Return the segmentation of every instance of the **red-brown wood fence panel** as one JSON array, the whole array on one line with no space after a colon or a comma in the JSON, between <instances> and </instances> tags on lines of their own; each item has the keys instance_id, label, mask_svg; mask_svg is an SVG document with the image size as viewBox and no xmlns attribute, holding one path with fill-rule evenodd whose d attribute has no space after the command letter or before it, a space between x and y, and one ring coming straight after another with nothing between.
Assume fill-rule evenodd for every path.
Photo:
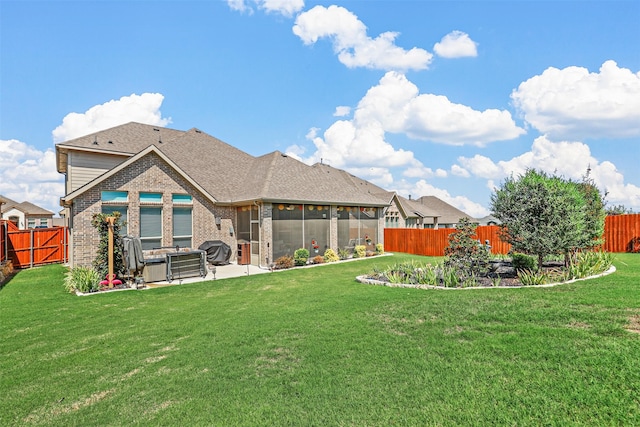
<instances>
[{"instance_id":1,"label":"red-brown wood fence panel","mask_svg":"<svg viewBox=\"0 0 640 427\"><path fill-rule=\"evenodd\" d=\"M64 227L57 227L42 229L33 229L13 231L8 231L6 227L3 227L3 242L6 246L3 249L9 260L12 261L13 267L17 269L52 263L62 263L67 261L68 257L68 228Z\"/></svg>"},{"instance_id":2,"label":"red-brown wood fence panel","mask_svg":"<svg viewBox=\"0 0 640 427\"><path fill-rule=\"evenodd\" d=\"M608 252L640 252L640 214L627 214L621 215L606 216L605 224L605 240L604 249Z\"/></svg>"},{"instance_id":3,"label":"red-brown wood fence panel","mask_svg":"<svg viewBox=\"0 0 640 427\"><path fill-rule=\"evenodd\" d=\"M0 263L4 261L7 257L5 239L6 241L5 234L5 221L0 220Z\"/></svg>"},{"instance_id":4,"label":"red-brown wood fence panel","mask_svg":"<svg viewBox=\"0 0 640 427\"><path fill-rule=\"evenodd\" d=\"M409 229L405 228L391 229L388 228L384 230L384 245L385 251L392 252L401 252L429 256L444 256L444 251L448 244L448 239L450 234L456 230L452 228L438 229ZM495 254L506 254L510 249L510 245L501 241L498 235L498 226L479 226L476 230L476 237L483 245L487 239L491 247L491 252Z\"/></svg>"},{"instance_id":5,"label":"red-brown wood fence panel","mask_svg":"<svg viewBox=\"0 0 640 427\"><path fill-rule=\"evenodd\" d=\"M433 256L443 256L448 243L448 236L456 229L392 229L386 228L384 232L384 251L409 253L418 255ZM640 214L608 216L605 221L604 246L605 251L617 253L622 252L640 252ZM483 243L488 239L491 246L492 254L507 254L510 249L510 245L502 241L499 237L499 226L478 226L476 230L476 236Z\"/></svg>"}]
</instances>

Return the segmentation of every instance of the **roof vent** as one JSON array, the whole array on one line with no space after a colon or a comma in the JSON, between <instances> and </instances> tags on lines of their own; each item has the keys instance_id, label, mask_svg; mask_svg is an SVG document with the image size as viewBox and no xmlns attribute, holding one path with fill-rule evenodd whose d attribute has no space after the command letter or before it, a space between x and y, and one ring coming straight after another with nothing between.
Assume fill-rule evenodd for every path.
<instances>
[{"instance_id":1,"label":"roof vent","mask_svg":"<svg viewBox=\"0 0 640 427\"><path fill-rule=\"evenodd\" d=\"M160 130L161 129L155 128L153 128L153 130L159 132Z\"/></svg>"},{"instance_id":2,"label":"roof vent","mask_svg":"<svg viewBox=\"0 0 640 427\"><path fill-rule=\"evenodd\" d=\"M98 145L97 137L95 137L94 140L93 145Z\"/></svg>"},{"instance_id":3,"label":"roof vent","mask_svg":"<svg viewBox=\"0 0 640 427\"><path fill-rule=\"evenodd\" d=\"M289 156L288 155L284 153L281 153L281 156L285 158Z\"/></svg>"},{"instance_id":4,"label":"roof vent","mask_svg":"<svg viewBox=\"0 0 640 427\"><path fill-rule=\"evenodd\" d=\"M202 131L196 128L195 131L197 133L202 133Z\"/></svg>"},{"instance_id":5,"label":"roof vent","mask_svg":"<svg viewBox=\"0 0 640 427\"><path fill-rule=\"evenodd\" d=\"M109 139L108 144L113 144L113 142L114 141L110 140Z\"/></svg>"}]
</instances>

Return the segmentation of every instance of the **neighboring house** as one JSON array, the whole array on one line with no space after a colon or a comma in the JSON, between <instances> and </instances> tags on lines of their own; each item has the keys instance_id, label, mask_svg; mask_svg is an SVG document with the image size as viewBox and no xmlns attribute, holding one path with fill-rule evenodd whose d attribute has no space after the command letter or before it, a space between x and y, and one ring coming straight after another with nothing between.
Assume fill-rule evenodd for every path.
<instances>
[{"instance_id":1,"label":"neighboring house","mask_svg":"<svg viewBox=\"0 0 640 427\"><path fill-rule=\"evenodd\" d=\"M308 248L312 255L322 255L327 248L338 249L368 243L367 249L373 250L375 244L383 242L384 210L389 204L388 193L379 187L343 171L321 163L310 166L277 151L256 158L197 129L181 131L136 123L129 123L55 145L58 172L65 174L66 195L60 199L70 228L70 260L72 265L90 266L99 244L98 231L90 224L93 214L119 211L126 222L124 230L127 234L140 237L144 249L176 246L196 248L207 240L222 240L236 250L239 243L250 242L251 264L267 266L283 255L292 255L295 250L302 247Z\"/></svg>"},{"instance_id":2,"label":"neighboring house","mask_svg":"<svg viewBox=\"0 0 640 427\"><path fill-rule=\"evenodd\" d=\"M394 193L392 197L391 204L385 213L385 228L437 228L439 213L427 206L410 199L405 198Z\"/></svg>"},{"instance_id":3,"label":"neighboring house","mask_svg":"<svg viewBox=\"0 0 640 427\"><path fill-rule=\"evenodd\" d=\"M405 198L394 194L392 199L391 206L386 210L385 217L385 228L430 228L434 229L445 228L455 228L461 218L467 218L474 222L478 221L462 211L434 196L424 196L417 199Z\"/></svg>"},{"instance_id":4,"label":"neighboring house","mask_svg":"<svg viewBox=\"0 0 640 427\"><path fill-rule=\"evenodd\" d=\"M49 227L53 226L53 217L54 213L38 206L30 202L25 201L20 203L0 195L0 218L7 220L15 224L18 229L26 229L40 227Z\"/></svg>"},{"instance_id":5,"label":"neighboring house","mask_svg":"<svg viewBox=\"0 0 640 427\"><path fill-rule=\"evenodd\" d=\"M494 215L488 215L486 216L477 220L479 225L483 226L496 225L500 225L501 221L493 216Z\"/></svg>"},{"instance_id":6,"label":"neighboring house","mask_svg":"<svg viewBox=\"0 0 640 427\"><path fill-rule=\"evenodd\" d=\"M432 225L427 223L424 228L455 228L461 218L466 218L475 223L478 221L459 209L458 209L435 196L421 196L416 202L429 207L434 211L439 213L437 224Z\"/></svg>"}]
</instances>

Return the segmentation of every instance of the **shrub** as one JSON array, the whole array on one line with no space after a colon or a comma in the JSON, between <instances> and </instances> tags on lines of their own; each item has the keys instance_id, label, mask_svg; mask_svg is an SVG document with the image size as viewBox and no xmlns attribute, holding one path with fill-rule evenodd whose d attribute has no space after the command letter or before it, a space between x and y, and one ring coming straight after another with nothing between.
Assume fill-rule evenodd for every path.
<instances>
[{"instance_id":1,"label":"shrub","mask_svg":"<svg viewBox=\"0 0 640 427\"><path fill-rule=\"evenodd\" d=\"M115 211L109 214L103 213L97 213L92 216L91 225L98 230L100 240L99 241L98 249L93 264L94 269L98 272L98 276L102 278L106 277L108 273L108 260L109 256L108 249L108 233L109 227L106 221L107 217L112 216L116 218L113 228L113 271L116 275L121 277L126 274L125 264L124 260L122 239L120 231L122 227L126 224L121 218L121 212Z\"/></svg>"},{"instance_id":2,"label":"shrub","mask_svg":"<svg viewBox=\"0 0 640 427\"><path fill-rule=\"evenodd\" d=\"M323 258L325 262L335 262L340 260L340 257L335 252L333 249L330 248L326 250L324 254L324 258Z\"/></svg>"},{"instance_id":3,"label":"shrub","mask_svg":"<svg viewBox=\"0 0 640 427\"><path fill-rule=\"evenodd\" d=\"M307 262L309 258L309 253L308 249L304 248L298 248L294 253L293 259L296 266L301 266L306 265Z\"/></svg>"},{"instance_id":4,"label":"shrub","mask_svg":"<svg viewBox=\"0 0 640 427\"><path fill-rule=\"evenodd\" d=\"M101 279L98 272L92 268L84 267L75 267L68 272L65 278L64 283L65 288L68 292L72 293L76 290L83 293L94 292L100 290L100 283Z\"/></svg>"},{"instance_id":5,"label":"shrub","mask_svg":"<svg viewBox=\"0 0 640 427\"><path fill-rule=\"evenodd\" d=\"M487 274L489 267L489 250L474 237L476 226L470 222L468 218L461 218L455 231L449 235L449 243L445 250L445 266L452 269L456 270L462 281L473 276L483 276Z\"/></svg>"},{"instance_id":6,"label":"shrub","mask_svg":"<svg viewBox=\"0 0 640 427\"><path fill-rule=\"evenodd\" d=\"M543 272L526 269L518 270L518 277L520 281L523 286L532 286L541 285L547 283L547 276Z\"/></svg>"},{"instance_id":7,"label":"shrub","mask_svg":"<svg viewBox=\"0 0 640 427\"><path fill-rule=\"evenodd\" d=\"M378 243L377 245L376 243L375 250L376 254L383 254L384 252L384 248L382 243Z\"/></svg>"},{"instance_id":8,"label":"shrub","mask_svg":"<svg viewBox=\"0 0 640 427\"><path fill-rule=\"evenodd\" d=\"M294 267L294 261L292 257L287 255L284 255L276 259L274 268L277 269L288 269Z\"/></svg>"},{"instance_id":9,"label":"shrub","mask_svg":"<svg viewBox=\"0 0 640 427\"><path fill-rule=\"evenodd\" d=\"M321 264L325 262L324 259L324 257L320 255L316 255L312 260L311 262L314 264Z\"/></svg>"},{"instance_id":10,"label":"shrub","mask_svg":"<svg viewBox=\"0 0 640 427\"><path fill-rule=\"evenodd\" d=\"M581 252L577 255L576 262L571 265L569 269L569 276L573 279L587 277L605 272L611 267L613 260L613 254L601 251L594 251L592 252Z\"/></svg>"},{"instance_id":11,"label":"shrub","mask_svg":"<svg viewBox=\"0 0 640 427\"><path fill-rule=\"evenodd\" d=\"M512 264L513 268L517 271L526 270L537 270L537 263L536 259L532 256L526 254L520 253L513 253L511 257L512 259Z\"/></svg>"},{"instance_id":12,"label":"shrub","mask_svg":"<svg viewBox=\"0 0 640 427\"><path fill-rule=\"evenodd\" d=\"M340 259L341 260L345 260L351 257L351 253L348 249L344 248L339 248L338 251L338 256Z\"/></svg>"},{"instance_id":13,"label":"shrub","mask_svg":"<svg viewBox=\"0 0 640 427\"><path fill-rule=\"evenodd\" d=\"M366 246L364 245L356 245L354 251L353 257L356 258L364 258L366 255Z\"/></svg>"}]
</instances>

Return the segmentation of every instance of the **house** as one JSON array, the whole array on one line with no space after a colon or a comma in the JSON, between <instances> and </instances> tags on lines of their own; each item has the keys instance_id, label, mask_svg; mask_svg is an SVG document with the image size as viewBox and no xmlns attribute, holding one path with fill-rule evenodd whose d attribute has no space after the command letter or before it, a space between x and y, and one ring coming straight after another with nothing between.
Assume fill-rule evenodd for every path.
<instances>
[{"instance_id":1,"label":"house","mask_svg":"<svg viewBox=\"0 0 640 427\"><path fill-rule=\"evenodd\" d=\"M478 221L467 214L435 196L423 196L415 201L423 206L427 206L435 211L439 213L437 224L425 224L425 228L455 228L461 218L466 218L474 223Z\"/></svg>"},{"instance_id":2,"label":"house","mask_svg":"<svg viewBox=\"0 0 640 427\"><path fill-rule=\"evenodd\" d=\"M54 213L38 206L30 202L26 201L20 203L0 195L0 219L4 219L15 224L18 229L24 229L46 227L53 227L53 217Z\"/></svg>"},{"instance_id":3,"label":"house","mask_svg":"<svg viewBox=\"0 0 640 427\"><path fill-rule=\"evenodd\" d=\"M434 229L445 228L455 228L460 218L467 218L474 222L478 221L462 211L434 196L424 196L417 199L405 198L398 195L394 195L390 205L385 214L385 228L430 228Z\"/></svg>"},{"instance_id":4,"label":"house","mask_svg":"<svg viewBox=\"0 0 640 427\"><path fill-rule=\"evenodd\" d=\"M389 207L385 213L385 228L437 228L438 224L439 213L427 206L410 199L405 198L394 193Z\"/></svg>"},{"instance_id":5,"label":"house","mask_svg":"<svg viewBox=\"0 0 640 427\"><path fill-rule=\"evenodd\" d=\"M298 248L309 248L311 255L323 254L326 249L351 248L357 244L369 244L368 250L373 250L376 243L383 243L384 209L389 205L388 192L339 169L320 163L310 166L277 151L256 158L196 128L183 131L131 122L56 145L57 170L65 175L65 194L60 201L70 228L70 260L72 265L89 266L94 258L99 241L98 233L91 224L92 215L120 211L125 222L124 230L127 234L140 237L144 249L179 246L196 248L207 240L221 240L236 249L239 244L249 244L252 264L268 267L279 257L292 254Z\"/></svg>"},{"instance_id":6,"label":"house","mask_svg":"<svg viewBox=\"0 0 640 427\"><path fill-rule=\"evenodd\" d=\"M502 222L497 218L492 215L487 215L487 216L480 218L477 220L479 225L483 226L498 225L502 224Z\"/></svg>"}]
</instances>

